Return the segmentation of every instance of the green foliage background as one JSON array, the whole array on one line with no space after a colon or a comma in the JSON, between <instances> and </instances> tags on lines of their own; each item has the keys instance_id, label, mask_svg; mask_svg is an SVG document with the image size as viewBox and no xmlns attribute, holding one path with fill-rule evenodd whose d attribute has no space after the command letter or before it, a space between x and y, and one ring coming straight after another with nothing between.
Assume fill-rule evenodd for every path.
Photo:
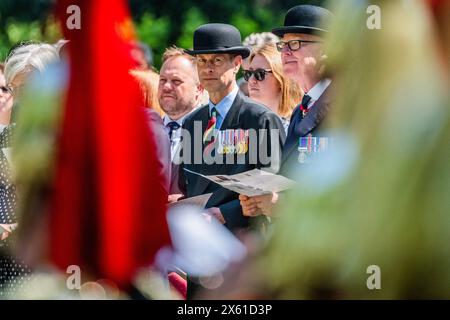
<instances>
[{"instance_id":1,"label":"green foliage background","mask_svg":"<svg viewBox=\"0 0 450 320\"><path fill-rule=\"evenodd\" d=\"M221 22L234 24L241 32L243 38L253 32L269 31L272 27L282 25L285 11L294 6L300 4L323 4L323 0L231 0L222 1L210 0L129 0L130 7L140 40L150 45L154 53L155 66L159 68L161 56L165 48L173 44L186 48L192 46L192 33L201 24L211 22ZM0 0L0 62L5 59L10 48L16 43L23 40L38 40L52 42L57 41L60 36L55 20L51 14L53 5L57 0Z\"/></svg>"}]
</instances>

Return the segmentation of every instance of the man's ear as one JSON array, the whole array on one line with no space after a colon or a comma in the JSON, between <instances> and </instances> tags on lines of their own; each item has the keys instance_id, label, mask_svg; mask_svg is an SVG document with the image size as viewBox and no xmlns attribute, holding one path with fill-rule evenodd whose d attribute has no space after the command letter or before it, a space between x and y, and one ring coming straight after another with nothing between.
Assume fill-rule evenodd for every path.
<instances>
[{"instance_id":1,"label":"man's ear","mask_svg":"<svg viewBox=\"0 0 450 320\"><path fill-rule=\"evenodd\" d=\"M200 82L197 86L197 91L200 96L202 94L204 90L204 87Z\"/></svg>"},{"instance_id":2,"label":"man's ear","mask_svg":"<svg viewBox=\"0 0 450 320\"><path fill-rule=\"evenodd\" d=\"M237 74L242 64L243 58L242 60L242 56L238 55L236 57L235 55L234 62L234 73Z\"/></svg>"}]
</instances>

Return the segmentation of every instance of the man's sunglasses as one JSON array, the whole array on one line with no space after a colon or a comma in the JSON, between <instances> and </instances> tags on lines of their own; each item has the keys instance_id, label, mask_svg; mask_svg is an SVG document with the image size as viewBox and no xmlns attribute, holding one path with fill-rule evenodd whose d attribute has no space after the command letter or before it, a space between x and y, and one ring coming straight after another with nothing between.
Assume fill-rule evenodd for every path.
<instances>
[{"instance_id":1,"label":"man's sunglasses","mask_svg":"<svg viewBox=\"0 0 450 320\"><path fill-rule=\"evenodd\" d=\"M289 41L283 42L285 41L280 41L276 43L277 50L281 53L286 46L286 44L291 51L295 51L299 50L302 46L302 43L320 43L323 41L318 41L300 40L291 40Z\"/></svg>"},{"instance_id":2,"label":"man's sunglasses","mask_svg":"<svg viewBox=\"0 0 450 320\"><path fill-rule=\"evenodd\" d=\"M265 78L267 73L272 73L272 70L258 69L254 70L243 70L243 76L245 80L245 81L249 81L252 75L254 75L255 79L259 81L263 81Z\"/></svg>"}]
</instances>

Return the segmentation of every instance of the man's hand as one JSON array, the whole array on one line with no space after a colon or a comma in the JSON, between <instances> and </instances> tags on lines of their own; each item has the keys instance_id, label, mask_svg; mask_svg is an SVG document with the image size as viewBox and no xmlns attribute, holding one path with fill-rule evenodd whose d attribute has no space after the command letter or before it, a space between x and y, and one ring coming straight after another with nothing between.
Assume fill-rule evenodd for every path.
<instances>
[{"instance_id":1,"label":"man's hand","mask_svg":"<svg viewBox=\"0 0 450 320\"><path fill-rule=\"evenodd\" d=\"M215 207L212 207L207 209L207 213L212 217L213 217L218 220L221 224L225 224L226 221L225 220L219 208Z\"/></svg>"},{"instance_id":2,"label":"man's hand","mask_svg":"<svg viewBox=\"0 0 450 320\"><path fill-rule=\"evenodd\" d=\"M278 193L272 193L272 194L257 196L249 197L244 195L240 195L239 198L241 205L243 209L243 215L249 217L259 216L257 215L263 214L269 217L273 215L273 209L278 200Z\"/></svg>"},{"instance_id":3,"label":"man's hand","mask_svg":"<svg viewBox=\"0 0 450 320\"><path fill-rule=\"evenodd\" d=\"M247 217L252 217L257 216L261 214L261 212L258 207L258 198L261 197L265 197L263 196L259 196L249 197L245 195L239 195L239 198L241 206L243 210L243 215Z\"/></svg>"}]
</instances>

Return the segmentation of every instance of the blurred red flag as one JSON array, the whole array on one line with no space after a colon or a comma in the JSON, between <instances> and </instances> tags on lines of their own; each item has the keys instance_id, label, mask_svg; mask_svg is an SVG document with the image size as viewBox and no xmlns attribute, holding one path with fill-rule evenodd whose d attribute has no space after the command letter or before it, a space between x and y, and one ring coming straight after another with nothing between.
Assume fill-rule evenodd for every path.
<instances>
[{"instance_id":1,"label":"blurred red flag","mask_svg":"<svg viewBox=\"0 0 450 320\"><path fill-rule=\"evenodd\" d=\"M58 148L54 193L51 205L50 257L55 264L64 270L70 265L79 265L82 271L86 271L95 276L110 279L122 288L127 289L136 270L151 263L157 250L170 242L165 213L167 197L157 165L155 145L141 108L141 94L137 84L128 73L134 66L131 51L135 35L125 0L59 0L57 7L57 14L64 31L65 38L69 40L70 78ZM79 22L80 29L68 30Z\"/></svg>"}]
</instances>

